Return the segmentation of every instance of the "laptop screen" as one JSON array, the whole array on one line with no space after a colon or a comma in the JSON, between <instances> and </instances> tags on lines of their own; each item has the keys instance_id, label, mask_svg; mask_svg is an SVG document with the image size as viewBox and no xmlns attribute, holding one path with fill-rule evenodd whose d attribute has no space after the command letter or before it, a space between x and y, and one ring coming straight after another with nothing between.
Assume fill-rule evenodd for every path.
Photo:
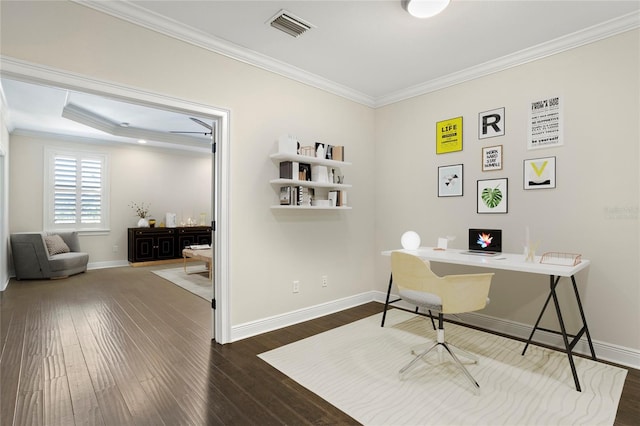
<instances>
[{"instance_id":1,"label":"laptop screen","mask_svg":"<svg viewBox=\"0 0 640 426\"><path fill-rule=\"evenodd\" d=\"M494 229L469 229L469 240L468 242L469 250L493 252L502 252L502 231Z\"/></svg>"}]
</instances>

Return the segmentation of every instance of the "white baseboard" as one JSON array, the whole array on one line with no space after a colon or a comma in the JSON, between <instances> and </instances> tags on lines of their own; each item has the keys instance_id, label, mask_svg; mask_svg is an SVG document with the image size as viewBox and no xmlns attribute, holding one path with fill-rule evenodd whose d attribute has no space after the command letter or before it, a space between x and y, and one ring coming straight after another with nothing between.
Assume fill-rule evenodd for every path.
<instances>
[{"instance_id":1,"label":"white baseboard","mask_svg":"<svg viewBox=\"0 0 640 426\"><path fill-rule=\"evenodd\" d=\"M271 317L233 326L231 332L232 342L306 321L373 301L381 303L385 303L386 293L378 291L373 291L321 304ZM532 326L476 313L458 314L457 321L517 338L528 339ZM636 369L640 369L640 351L592 339L597 358ZM563 343L561 337L553 333L538 330L533 338L536 342L554 347L562 347ZM575 353L586 355L590 355L587 339L583 337L574 348ZM413 307L400 301L393 305L413 310ZM392 300L398 297L392 294Z\"/></svg>"},{"instance_id":2,"label":"white baseboard","mask_svg":"<svg viewBox=\"0 0 640 426\"><path fill-rule=\"evenodd\" d=\"M88 270L109 268L118 267L129 266L129 262L126 260L119 260L115 261L93 262L88 263L87 268Z\"/></svg>"},{"instance_id":3,"label":"white baseboard","mask_svg":"<svg viewBox=\"0 0 640 426\"><path fill-rule=\"evenodd\" d=\"M233 326L231 329L231 342L243 339L313 319L374 301L375 292L368 292L341 299L278 315Z\"/></svg>"}]
</instances>

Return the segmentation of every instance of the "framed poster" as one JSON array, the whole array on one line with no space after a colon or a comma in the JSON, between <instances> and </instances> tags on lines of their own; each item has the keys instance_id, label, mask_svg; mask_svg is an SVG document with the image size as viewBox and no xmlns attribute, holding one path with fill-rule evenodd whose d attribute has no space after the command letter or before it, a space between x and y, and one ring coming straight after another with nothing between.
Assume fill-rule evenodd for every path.
<instances>
[{"instance_id":1,"label":"framed poster","mask_svg":"<svg viewBox=\"0 0 640 426\"><path fill-rule=\"evenodd\" d=\"M482 150L482 171L502 170L502 145L495 145L497 146L483 147Z\"/></svg>"},{"instance_id":2,"label":"framed poster","mask_svg":"<svg viewBox=\"0 0 640 426\"><path fill-rule=\"evenodd\" d=\"M477 213L508 213L508 178L499 178L501 179L477 180Z\"/></svg>"},{"instance_id":3,"label":"framed poster","mask_svg":"<svg viewBox=\"0 0 640 426\"><path fill-rule=\"evenodd\" d=\"M437 122L436 127L436 154L440 154L461 151L463 144L463 121L462 117L459 117Z\"/></svg>"},{"instance_id":4,"label":"framed poster","mask_svg":"<svg viewBox=\"0 0 640 426\"><path fill-rule=\"evenodd\" d=\"M456 165L442 166L438 168L438 197L448 197L463 196L463 164L458 164Z\"/></svg>"},{"instance_id":5,"label":"framed poster","mask_svg":"<svg viewBox=\"0 0 640 426\"><path fill-rule=\"evenodd\" d=\"M529 108L528 135L528 149L535 149L553 147L563 145L563 126L562 99L556 95L555 97L545 98L532 101Z\"/></svg>"},{"instance_id":6,"label":"framed poster","mask_svg":"<svg viewBox=\"0 0 640 426\"><path fill-rule=\"evenodd\" d=\"M556 157L547 157L545 158L530 159L524 160L523 168L524 172L524 190L535 189L539 189L556 188Z\"/></svg>"},{"instance_id":7,"label":"framed poster","mask_svg":"<svg viewBox=\"0 0 640 426\"><path fill-rule=\"evenodd\" d=\"M503 136L505 133L505 107L479 113L478 122L478 138L481 139L489 138L499 136Z\"/></svg>"}]
</instances>

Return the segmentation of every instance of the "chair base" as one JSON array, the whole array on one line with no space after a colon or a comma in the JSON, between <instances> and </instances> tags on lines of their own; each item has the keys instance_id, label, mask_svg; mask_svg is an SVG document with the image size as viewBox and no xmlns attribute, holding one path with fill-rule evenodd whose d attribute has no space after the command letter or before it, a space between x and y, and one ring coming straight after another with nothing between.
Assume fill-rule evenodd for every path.
<instances>
[{"instance_id":1,"label":"chair base","mask_svg":"<svg viewBox=\"0 0 640 426\"><path fill-rule=\"evenodd\" d=\"M444 348L454 361L455 365L461 370L474 387L476 394L479 392L480 386L461 362L456 354L457 353L462 356L471 360L475 363L478 363L478 357L447 343L444 339L444 329L437 329L438 341L420 353L410 362L401 369L398 373L403 374L409 370L420 360L430 353L434 348L439 347ZM412 350L412 354L415 354L416 350Z\"/></svg>"}]
</instances>

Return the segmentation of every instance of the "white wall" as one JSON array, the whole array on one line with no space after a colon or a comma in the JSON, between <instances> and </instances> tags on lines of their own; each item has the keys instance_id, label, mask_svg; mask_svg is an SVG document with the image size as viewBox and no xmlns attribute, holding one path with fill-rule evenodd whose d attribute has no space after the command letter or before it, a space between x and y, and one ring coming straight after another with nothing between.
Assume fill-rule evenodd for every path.
<instances>
[{"instance_id":1,"label":"white wall","mask_svg":"<svg viewBox=\"0 0 640 426\"><path fill-rule=\"evenodd\" d=\"M94 142L81 143L36 136L12 135L10 141L10 201L9 212L11 232L39 231L43 229L43 175L45 148L54 147L67 150L94 151L107 154L108 158L110 197L110 220L111 230L108 235L80 235L81 247L90 254L90 268L117 264L127 264L127 228L136 226L138 218L130 206L131 202L144 203L150 207L150 215L157 219L158 226L167 212L175 212L180 223L190 217L199 220L200 211L207 213L207 224L211 219L211 155L171 150L164 150L143 146L101 144Z\"/></svg>"},{"instance_id":2,"label":"white wall","mask_svg":"<svg viewBox=\"0 0 640 426\"><path fill-rule=\"evenodd\" d=\"M637 331L640 320L640 291L638 233L639 169L638 165L640 68L639 63L639 34L636 30L479 79L381 108L376 111L376 221L378 250L398 247L401 233L412 228L421 235L425 245L434 245L438 236L455 235L454 247L465 248L468 227L496 227L504 230L504 251L522 252L526 226L530 226L532 239L541 241L538 252L553 251L580 253L593 262L588 273L578 275L578 281L592 336L595 340L638 350L640 346L640 335ZM491 292L492 303L482 312L487 315L516 323L533 324L548 292L548 278L499 272L495 277ZM527 150L528 103L534 99L558 94L564 103L564 146L540 150ZM476 214L476 180L508 177L509 189L508 214ZM546 157L557 157L557 189L523 191L523 159ZM463 152L435 155L435 122L459 116L464 119ZM464 163L464 197L437 198L437 166ZM478 113L500 107L506 108L506 134L500 137L478 140ZM481 146L503 145L504 170L481 172ZM376 286L380 291L387 287L389 264L381 261L376 269ZM570 304L570 324L577 324L577 310ZM562 288L564 298L569 299L570 284ZM557 329L556 322L550 314L546 324Z\"/></svg>"},{"instance_id":3,"label":"white wall","mask_svg":"<svg viewBox=\"0 0 640 426\"><path fill-rule=\"evenodd\" d=\"M231 189L230 258L231 324L238 325L369 291L373 281L374 257L373 114L371 109L328 93L135 26L74 3L64 2L2 2L1 41L2 54L14 58L197 103L231 110ZM352 211L320 213L313 211L291 212L272 211L269 206L277 202L277 194L268 181L278 176L278 167L268 158L276 149L276 138L285 133L296 135L304 145L317 141L345 145L346 159L355 165L344 170L347 182L354 186L349 195ZM293 279L301 281L301 293L292 294ZM321 288L321 275L329 275L329 287ZM28 30L24 22L39 30Z\"/></svg>"}]
</instances>

